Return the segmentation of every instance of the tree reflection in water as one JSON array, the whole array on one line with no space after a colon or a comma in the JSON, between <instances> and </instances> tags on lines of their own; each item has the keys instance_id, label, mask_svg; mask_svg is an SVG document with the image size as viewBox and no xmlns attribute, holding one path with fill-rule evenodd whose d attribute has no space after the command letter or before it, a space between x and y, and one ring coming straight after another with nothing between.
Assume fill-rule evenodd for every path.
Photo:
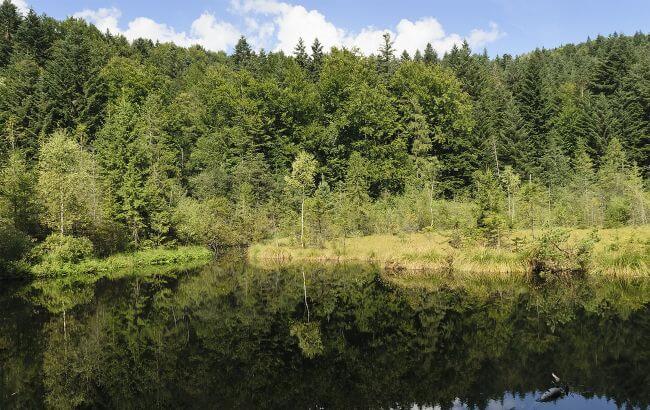
<instances>
[{"instance_id":1,"label":"tree reflection in water","mask_svg":"<svg viewBox=\"0 0 650 410\"><path fill-rule=\"evenodd\" d=\"M431 275L417 280L395 280L369 265L346 265L258 268L239 260L222 260L193 272L112 280L35 283L20 289L7 290L1 298L0 353L2 364L0 407L187 408L410 408L414 406L529 407L538 393L549 388L552 370L578 390L556 405L621 406L650 406L650 281L599 280L533 288L522 281L458 280ZM304 269L310 318L308 323L303 284ZM62 307L66 310L64 334Z\"/></svg>"}]
</instances>

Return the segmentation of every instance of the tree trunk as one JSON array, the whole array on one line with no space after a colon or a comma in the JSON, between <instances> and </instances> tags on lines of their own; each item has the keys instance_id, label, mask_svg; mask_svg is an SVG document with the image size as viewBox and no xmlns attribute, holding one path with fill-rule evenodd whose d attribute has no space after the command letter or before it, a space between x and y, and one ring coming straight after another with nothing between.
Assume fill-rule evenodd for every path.
<instances>
[{"instance_id":1,"label":"tree trunk","mask_svg":"<svg viewBox=\"0 0 650 410\"><path fill-rule=\"evenodd\" d=\"M60 233L63 237L64 233L64 197L63 192L64 191L60 190L60 213L59 217L60 227Z\"/></svg>"},{"instance_id":2,"label":"tree trunk","mask_svg":"<svg viewBox=\"0 0 650 410\"><path fill-rule=\"evenodd\" d=\"M304 297L304 301L307 312L307 321L309 324L310 320L310 313L309 306L307 300L307 296L306 281L304 269L302 269L303 283Z\"/></svg>"},{"instance_id":3,"label":"tree trunk","mask_svg":"<svg viewBox=\"0 0 650 410\"><path fill-rule=\"evenodd\" d=\"M300 233L301 247L303 248L305 247L304 242L304 210L305 198L303 197L301 201L301 235Z\"/></svg>"}]
</instances>

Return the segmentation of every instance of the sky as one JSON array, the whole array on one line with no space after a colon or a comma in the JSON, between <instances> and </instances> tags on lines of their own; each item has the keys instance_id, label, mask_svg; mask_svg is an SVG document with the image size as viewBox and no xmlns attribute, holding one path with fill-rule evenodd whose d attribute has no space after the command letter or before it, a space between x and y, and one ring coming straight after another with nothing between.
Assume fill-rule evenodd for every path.
<instances>
[{"instance_id":1,"label":"sky","mask_svg":"<svg viewBox=\"0 0 650 410\"><path fill-rule=\"evenodd\" d=\"M31 7L37 12L61 19L71 16L80 17L98 26L101 30L123 35L130 40L141 37L187 46L198 44L210 50L230 52L241 35L245 35L254 48L291 53L300 37L310 46L316 36L326 48L333 46L356 47L366 55L376 52L382 42L382 33L389 32L399 53L404 50L412 54L430 42L440 55L465 39L476 53L486 49L491 56L507 53L516 55L541 47L552 48L563 44L581 42L598 34L650 32L650 0L357 0L157 0L10 0L24 11Z\"/></svg>"}]
</instances>

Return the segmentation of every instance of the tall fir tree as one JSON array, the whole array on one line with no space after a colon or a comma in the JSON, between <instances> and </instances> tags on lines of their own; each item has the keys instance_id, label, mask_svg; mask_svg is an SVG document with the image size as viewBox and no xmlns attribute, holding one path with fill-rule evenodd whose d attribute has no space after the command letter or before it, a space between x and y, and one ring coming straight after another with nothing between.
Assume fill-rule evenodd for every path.
<instances>
[{"instance_id":1,"label":"tall fir tree","mask_svg":"<svg viewBox=\"0 0 650 410\"><path fill-rule=\"evenodd\" d=\"M0 6L0 69L9 63L15 44L15 35L21 22L21 17L16 6L10 0L3 0Z\"/></svg>"},{"instance_id":2,"label":"tall fir tree","mask_svg":"<svg viewBox=\"0 0 650 410\"><path fill-rule=\"evenodd\" d=\"M308 55L306 49L303 39L299 37L299 41L294 49L294 57L299 66L304 69L308 69L311 63Z\"/></svg>"}]
</instances>

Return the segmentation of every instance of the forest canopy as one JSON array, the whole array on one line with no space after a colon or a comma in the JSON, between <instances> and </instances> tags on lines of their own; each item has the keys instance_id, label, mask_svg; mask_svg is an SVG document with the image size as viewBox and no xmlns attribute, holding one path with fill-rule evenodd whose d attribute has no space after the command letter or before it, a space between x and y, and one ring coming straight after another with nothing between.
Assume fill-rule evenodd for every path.
<instances>
[{"instance_id":1,"label":"forest canopy","mask_svg":"<svg viewBox=\"0 0 650 410\"><path fill-rule=\"evenodd\" d=\"M464 42L439 57L430 46L414 55L398 55L388 34L374 56L347 49L324 50L317 39L311 46L299 42L293 55L253 49L243 36L230 55L141 39L131 42L72 17L61 22L31 10L24 16L7 0L0 7L0 262L22 259L33 245L53 234L74 237L98 255L167 244L198 243L216 246L248 243L275 236L291 236L310 246L332 237L383 232L405 232L466 226L482 230L490 241L503 230L531 225L597 227L647 223L648 192L645 185L650 173L650 35L645 34L603 36L553 49L537 49L520 56L476 54Z\"/></svg>"}]
</instances>

